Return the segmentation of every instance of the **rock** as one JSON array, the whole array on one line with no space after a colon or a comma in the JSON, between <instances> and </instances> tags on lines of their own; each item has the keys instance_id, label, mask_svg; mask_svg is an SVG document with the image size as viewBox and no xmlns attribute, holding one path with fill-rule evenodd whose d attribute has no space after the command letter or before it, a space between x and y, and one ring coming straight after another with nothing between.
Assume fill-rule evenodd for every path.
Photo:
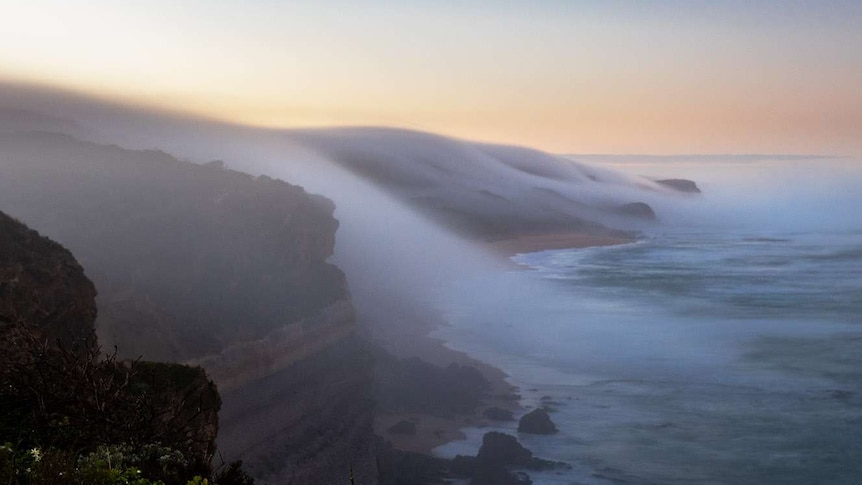
<instances>
[{"instance_id":1,"label":"rock","mask_svg":"<svg viewBox=\"0 0 862 485\"><path fill-rule=\"evenodd\" d=\"M377 483L377 485L411 485L438 484L443 483L447 473L447 467L451 473L451 464L446 460L423 454L395 449L391 443L383 443L382 438L378 444L379 450L376 460L376 466L379 471L379 481L374 482L355 480L356 483ZM323 482L326 483L346 483L347 479L334 482Z\"/></svg>"},{"instance_id":2,"label":"rock","mask_svg":"<svg viewBox=\"0 0 862 485\"><path fill-rule=\"evenodd\" d=\"M449 468L450 473L456 476L463 477L472 477L475 473L477 465L477 458L472 456L458 455L450 461Z\"/></svg>"},{"instance_id":3,"label":"rock","mask_svg":"<svg viewBox=\"0 0 862 485\"><path fill-rule=\"evenodd\" d=\"M50 342L59 341L68 349L80 339L94 339L94 324L97 314L95 301L96 290L92 282L84 275L84 271L70 252L60 245L32 230L8 215L0 212L0 328L10 325L25 325Z\"/></svg>"},{"instance_id":4,"label":"rock","mask_svg":"<svg viewBox=\"0 0 862 485\"><path fill-rule=\"evenodd\" d=\"M515 437L499 432L487 432L483 438L483 443L476 458L471 485L527 485L532 483L527 476L521 473L513 474L506 467L533 459L532 452L521 445Z\"/></svg>"},{"instance_id":5,"label":"rock","mask_svg":"<svg viewBox=\"0 0 862 485\"><path fill-rule=\"evenodd\" d=\"M701 193L701 191L694 181L689 180L685 179L665 179L663 180L656 180L656 184L657 183L681 192L692 193Z\"/></svg>"},{"instance_id":6,"label":"rock","mask_svg":"<svg viewBox=\"0 0 862 485\"><path fill-rule=\"evenodd\" d=\"M101 341L119 347L120 357L183 362L220 353L235 343L260 340L289 323L314 316L319 310L349 297L343 273L326 260L333 254L338 221L333 217L334 203L285 182L219 169L219 163L202 166L184 162L157 150L136 151L82 141L68 136L46 133L0 135L4 163L0 163L0 206L69 249L84 265L100 295L96 323ZM256 353L248 360L268 362L272 356ZM260 375L270 375L274 369L261 369Z\"/></svg>"},{"instance_id":7,"label":"rock","mask_svg":"<svg viewBox=\"0 0 862 485\"><path fill-rule=\"evenodd\" d=\"M96 289L71 253L62 246L0 212L0 400L4 405L0 418L0 428L12 436L23 436L22 429L36 442L49 443L59 451L92 452L98 445L159 444L181 452L190 463L208 467L215 452L221 401L215 386L202 369L179 364L141 361L123 362L111 355L103 356L94 332ZM57 426L56 416L63 416L63 425Z\"/></svg>"},{"instance_id":8,"label":"rock","mask_svg":"<svg viewBox=\"0 0 862 485\"><path fill-rule=\"evenodd\" d=\"M525 473L518 471L511 471L510 468L520 468L539 471L559 469L571 469L567 463L549 461L534 457L531 451L521 445L515 437L499 432L487 432L483 438L483 443L476 457L458 455L450 462L449 470L452 475L460 477L471 477L470 485L528 485L533 483Z\"/></svg>"},{"instance_id":9,"label":"rock","mask_svg":"<svg viewBox=\"0 0 862 485\"><path fill-rule=\"evenodd\" d=\"M502 466L510 465L514 464L520 460L527 460L532 458L532 452L521 445L515 437L510 435L498 432L487 432L483 438L483 442L476 459L483 464L494 464Z\"/></svg>"},{"instance_id":10,"label":"rock","mask_svg":"<svg viewBox=\"0 0 862 485\"><path fill-rule=\"evenodd\" d=\"M559 431L558 430L550 418L546 410L542 409L535 409L521 418L519 422L518 432L533 434L553 434Z\"/></svg>"},{"instance_id":11,"label":"rock","mask_svg":"<svg viewBox=\"0 0 862 485\"><path fill-rule=\"evenodd\" d=\"M474 414L485 396L489 383L479 371L473 367L454 363L444 367L437 366L415 357L400 360L380 349L376 356L376 365L375 394L381 409L390 412L419 413L445 417Z\"/></svg>"},{"instance_id":12,"label":"rock","mask_svg":"<svg viewBox=\"0 0 862 485\"><path fill-rule=\"evenodd\" d=\"M417 431L415 423L406 420L402 420L387 429L388 433L403 435L415 435Z\"/></svg>"},{"instance_id":13,"label":"rock","mask_svg":"<svg viewBox=\"0 0 862 485\"><path fill-rule=\"evenodd\" d=\"M484 410L483 412L483 416L490 420L501 421L513 421L514 417L511 411L496 407L492 407Z\"/></svg>"},{"instance_id":14,"label":"rock","mask_svg":"<svg viewBox=\"0 0 862 485\"><path fill-rule=\"evenodd\" d=\"M647 203L640 202L631 203L625 204L616 208L616 212L626 216L649 220L657 220L656 215L652 208Z\"/></svg>"},{"instance_id":15,"label":"rock","mask_svg":"<svg viewBox=\"0 0 862 485\"><path fill-rule=\"evenodd\" d=\"M355 318L344 274L327 260L333 252L338 221L333 217L334 203L286 182L234 172L216 163L202 167L154 150L139 151L87 142L60 134L24 132L0 135L0 206L57 240L77 256L100 293L99 309L95 316L100 339L107 348L119 347L119 357L194 363L205 368L224 394L218 450L226 456L243 457L244 467L262 483L337 483L352 464L357 483L376 483L376 474L371 387L373 362L356 330ZM48 318L63 313L87 314L87 307L57 304L60 313L44 312ZM12 301L29 301L31 296L23 293ZM289 406L273 395L290 399Z\"/></svg>"}]
</instances>

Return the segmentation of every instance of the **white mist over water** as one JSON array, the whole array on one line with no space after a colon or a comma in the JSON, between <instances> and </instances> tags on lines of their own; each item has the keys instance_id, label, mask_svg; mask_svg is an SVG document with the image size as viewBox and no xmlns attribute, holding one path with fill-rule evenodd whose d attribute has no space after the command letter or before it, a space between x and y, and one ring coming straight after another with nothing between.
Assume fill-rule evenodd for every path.
<instances>
[{"instance_id":1,"label":"white mist over water","mask_svg":"<svg viewBox=\"0 0 862 485\"><path fill-rule=\"evenodd\" d=\"M622 247L542 253L521 258L539 271L513 272L496 268L480 250L432 223L316 151L301 148L285 133L238 128L68 101L42 103L44 110L67 107L61 116L82 121L100 141L136 148L157 148L195 160L224 159L230 168L282 178L334 199L340 224L335 260L346 272L360 312L384 319L394 303L420 306L431 304L446 311L452 325L437 332L456 347L505 369L522 388L525 405L549 404L562 433L551 437L519 437L537 456L567 461L576 466L572 475L538 474L535 483L695 483L855 483L862 474L857 460L862 454L860 301L862 179L859 161L846 159L721 159L682 161L592 159L588 161L658 178L692 178L704 189L704 195L673 199L625 186L613 190L652 204L662 223L648 232L649 240ZM469 430L470 442L453 444L440 452L475 453L484 430ZM605 195L586 191L583 196L601 201ZM387 141L380 140L376 150L386 153ZM405 146L392 149L401 157Z\"/></svg>"},{"instance_id":2,"label":"white mist over water","mask_svg":"<svg viewBox=\"0 0 862 485\"><path fill-rule=\"evenodd\" d=\"M721 156L677 157L665 161L658 157L616 156L588 156L585 160L619 170L654 178L687 178L696 181L705 194L692 203L674 204L660 198L649 201L671 226L715 229L720 230L762 232L818 232L843 231L862 226L862 217L857 210L862 204L862 159L843 157Z\"/></svg>"},{"instance_id":3,"label":"white mist over water","mask_svg":"<svg viewBox=\"0 0 862 485\"><path fill-rule=\"evenodd\" d=\"M640 173L654 169L656 177L678 176L696 179L705 192L696 205L680 207L643 241L618 247L540 252L514 258L533 270L464 281L445 297L453 325L438 332L450 345L503 368L521 388L525 406L549 405L561 433L550 437L518 436L538 456L572 463L576 467L568 474L536 474L534 483L708 483L723 484L856 483L862 472L857 458L862 451L862 221L858 214L862 170L855 160L770 161L740 164L717 161L693 164L682 174L677 164L629 165ZM440 454L473 453L486 429L468 432L468 440L438 448ZM485 288L489 295L476 297Z\"/></svg>"}]
</instances>

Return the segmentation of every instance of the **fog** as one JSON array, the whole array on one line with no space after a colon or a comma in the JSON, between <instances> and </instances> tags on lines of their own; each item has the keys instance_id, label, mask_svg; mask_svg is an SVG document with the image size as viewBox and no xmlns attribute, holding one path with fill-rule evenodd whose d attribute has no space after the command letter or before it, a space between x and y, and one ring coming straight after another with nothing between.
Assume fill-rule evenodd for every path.
<instances>
[{"instance_id":1,"label":"fog","mask_svg":"<svg viewBox=\"0 0 862 485\"><path fill-rule=\"evenodd\" d=\"M398 301L424 301L431 288L443 286L460 275L483 271L496 263L478 243L468 241L417 212L424 208L453 210L484 221L552 221L558 229L576 218L598 222L614 228L644 230L647 234L701 229L746 228L756 234L810 229L833 230L859 224L857 209L862 205L862 175L857 161L848 159L783 157L561 157L525 148L482 144L405 130L378 128L342 128L307 130L271 130L243 127L93 99L69 93L21 85L1 84L4 117L0 117L0 131L29 130L60 131L85 139L137 149L158 149L194 162L222 159L230 169L280 178L335 200L339 223L335 262L345 270L360 307L385 295ZM611 210L624 203L646 202L658 213L658 224L622 217ZM697 181L704 193L700 196L678 194L651 181L663 178L688 178Z\"/></svg>"},{"instance_id":2,"label":"fog","mask_svg":"<svg viewBox=\"0 0 862 485\"><path fill-rule=\"evenodd\" d=\"M862 160L848 157L831 157L827 155L794 156L782 155L768 156L717 155L713 156L594 156L574 157L626 172L657 178L679 177L695 180L704 192L702 197L696 198L684 204L677 204L662 198L644 198L661 214L666 215L666 223L660 230L714 230L743 229L755 233L815 231L827 232L862 229L862 221L857 208L862 206Z\"/></svg>"},{"instance_id":3,"label":"fog","mask_svg":"<svg viewBox=\"0 0 862 485\"><path fill-rule=\"evenodd\" d=\"M857 393L859 289L858 254L862 223L862 164L860 160L822 156L559 156L526 148L486 144L406 130L375 127L290 130L258 129L187 117L25 86L0 85L0 133L51 131L132 149L160 150L196 164L220 159L229 169L282 179L334 200L338 227L333 260L345 273L362 329L391 349L406 349L416 336L447 322L433 333L451 346L504 370L519 387L525 404L539 406L547 394L560 402L578 395L578 405L561 404L553 416L562 432L550 441L524 441L546 457L575 463L591 452L584 476L593 479L592 465L636 474L656 463L669 469L643 480L668 484L667 477L693 467L723 477L729 468L714 459L718 451L733 455L754 470L773 458L769 447L739 445L750 436L795 440L786 430L844 429L843 415L822 407L850 403L818 397L824 390ZM624 230L645 240L612 248L532 253L515 259L534 271L523 271L490 250L489 240L570 230L592 232ZM766 398L787 409L778 431L757 431L776 414L760 404ZM679 178L695 180L702 194L680 193L654 181ZM658 220L628 215L619 208L634 201L649 204ZM55 151L13 158L0 140L0 171L31 156L47 160ZM52 174L53 183L20 190L62 190L62 174ZM453 444L456 452L475 453L483 428L465 450ZM150 152L143 160L174 162L162 153ZM729 421L736 423L732 435L722 442ZM262 417L251 434L270 427ZM89 147L108 160L113 151ZM812 451L832 459L828 446ZM2 180L4 187L15 187L16 180Z\"/></svg>"},{"instance_id":4,"label":"fog","mask_svg":"<svg viewBox=\"0 0 862 485\"><path fill-rule=\"evenodd\" d=\"M687 158L588 156L561 157L526 148L482 144L411 131L382 128L342 128L307 130L277 130L255 129L118 104L46 89L6 84L0 86L4 108L0 131L29 130L61 131L80 138L136 149L158 149L194 162L223 159L228 167L244 172L280 178L331 198L336 204L335 216L340 222L334 261L345 271L360 313L372 320L382 318L381 312L407 311L404 321L417 320L434 292L467 275L483 272L500 263L479 244L463 238L425 216L427 207L450 210L499 225L553 222L555 230L576 219L598 222L613 228L642 230L649 233L747 227L754 235L810 229L831 230L858 223L857 207L862 206L862 176L854 160L825 158L713 157ZM656 224L616 215L612 208L633 201L649 203L659 216ZM664 178L695 179L704 195L680 195L651 181Z\"/></svg>"},{"instance_id":5,"label":"fog","mask_svg":"<svg viewBox=\"0 0 862 485\"><path fill-rule=\"evenodd\" d=\"M419 319L432 294L460 277L484 271L500 263L478 243L467 240L421 214L411 201L422 200L503 226L513 219L524 225L552 222L558 226L580 219L600 222L622 229L641 228L641 222L607 211L625 203L650 199L688 203L692 197L681 197L647 179L611 169L580 163L526 148L480 144L412 131L378 128L286 130L255 129L118 104L42 88L6 84L0 86L5 116L0 119L0 131L58 131L86 140L136 149L156 149L193 162L224 161L227 167L252 174L280 178L332 199L336 204L335 216L340 222L334 260L346 274L360 314L379 319L381 312L405 311L404 321Z\"/></svg>"}]
</instances>

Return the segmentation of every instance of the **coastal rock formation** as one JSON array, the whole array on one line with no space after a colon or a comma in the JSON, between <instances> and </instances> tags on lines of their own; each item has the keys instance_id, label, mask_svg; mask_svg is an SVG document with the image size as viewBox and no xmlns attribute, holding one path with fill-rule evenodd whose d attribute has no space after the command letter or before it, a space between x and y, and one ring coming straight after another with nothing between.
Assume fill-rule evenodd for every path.
<instances>
[{"instance_id":1,"label":"coastal rock formation","mask_svg":"<svg viewBox=\"0 0 862 485\"><path fill-rule=\"evenodd\" d=\"M484 463L500 465L510 465L529 460L533 456L531 451L522 446L515 437L507 434L496 432L489 432L484 435L482 445L477 455L477 460Z\"/></svg>"},{"instance_id":2,"label":"coastal rock formation","mask_svg":"<svg viewBox=\"0 0 862 485\"><path fill-rule=\"evenodd\" d=\"M233 459L242 459L245 468L263 483L282 484L346 483L352 470L357 483L374 483L378 474L377 456L380 450L373 433L374 403L371 394L372 360L364 342L355 335L350 335L308 357L286 367L277 373L247 383L223 394L224 403L221 416L222 429L219 439L220 451Z\"/></svg>"},{"instance_id":3,"label":"coastal rock formation","mask_svg":"<svg viewBox=\"0 0 862 485\"><path fill-rule=\"evenodd\" d=\"M324 260L332 254L337 221L332 216L334 205L325 198L309 195L302 188L264 177L256 178L236 172L184 163L159 151L135 151L83 142L67 136L47 133L0 135L4 163L0 167L0 205L40 231L63 243L79 258L99 291L98 332L106 344L119 346L124 356L163 360L183 360L211 355L238 341L258 340L276 329L347 297L343 273Z\"/></svg>"},{"instance_id":4,"label":"coastal rock formation","mask_svg":"<svg viewBox=\"0 0 862 485\"><path fill-rule=\"evenodd\" d=\"M694 181L689 180L685 179L664 179L654 181L659 184L673 189L681 192L690 193L701 193L701 191Z\"/></svg>"},{"instance_id":5,"label":"coastal rock formation","mask_svg":"<svg viewBox=\"0 0 862 485\"><path fill-rule=\"evenodd\" d=\"M136 361L124 362L102 355L94 336L96 310L94 285L87 279L81 267L69 251L0 211L0 411L0 432L4 440L18 446L37 446L66 453L88 453L100 446L163 446L182 453L193 471L207 470L215 451L220 401L217 391L202 369L175 364Z\"/></svg>"},{"instance_id":6,"label":"coastal rock formation","mask_svg":"<svg viewBox=\"0 0 862 485\"><path fill-rule=\"evenodd\" d=\"M366 484L376 476L370 353L356 334L355 316L343 273L326 259L332 255L338 222L333 218L333 202L282 181L233 172L217 162L202 166L180 161L158 150L137 151L91 143L55 133L15 133L0 135L0 204L28 223L73 250L98 289L99 314L96 323L100 339L107 345L117 345L123 357L193 363L207 369L223 393L219 450L228 460L242 459L255 475L273 483L334 483L346 478L352 465L357 479Z\"/></svg>"},{"instance_id":7,"label":"coastal rock formation","mask_svg":"<svg viewBox=\"0 0 862 485\"><path fill-rule=\"evenodd\" d=\"M648 204L641 202L636 202L632 203L627 203L616 208L616 212L622 215L647 220L653 221L657 219L656 215L652 208Z\"/></svg>"},{"instance_id":8,"label":"coastal rock formation","mask_svg":"<svg viewBox=\"0 0 862 485\"><path fill-rule=\"evenodd\" d=\"M56 243L40 235L4 213L0 212L0 327L23 325L36 331L51 342L58 341L68 347L78 340L91 338L97 313L95 303L96 291L94 286L70 252Z\"/></svg>"},{"instance_id":9,"label":"coastal rock formation","mask_svg":"<svg viewBox=\"0 0 862 485\"><path fill-rule=\"evenodd\" d=\"M413 412L442 417L451 417L461 414L474 414L490 384L475 367L453 363L445 367L436 366L417 358L399 359L380 351L376 355L377 360L375 386L375 396L383 410L391 412Z\"/></svg>"},{"instance_id":10,"label":"coastal rock formation","mask_svg":"<svg viewBox=\"0 0 862 485\"><path fill-rule=\"evenodd\" d=\"M518 432L522 433L537 434L553 434L559 431L551 420L547 411L541 408L538 408L526 414L520 419L518 427Z\"/></svg>"},{"instance_id":11,"label":"coastal rock formation","mask_svg":"<svg viewBox=\"0 0 862 485\"><path fill-rule=\"evenodd\" d=\"M470 485L526 485L533 483L526 474L512 469L523 469L537 471L559 469L571 469L570 465L560 462L554 462L534 457L532 452L521 445L515 437L499 432L488 432L483 437L483 443L476 457L459 455L450 462L450 471L454 476L471 477Z\"/></svg>"}]
</instances>

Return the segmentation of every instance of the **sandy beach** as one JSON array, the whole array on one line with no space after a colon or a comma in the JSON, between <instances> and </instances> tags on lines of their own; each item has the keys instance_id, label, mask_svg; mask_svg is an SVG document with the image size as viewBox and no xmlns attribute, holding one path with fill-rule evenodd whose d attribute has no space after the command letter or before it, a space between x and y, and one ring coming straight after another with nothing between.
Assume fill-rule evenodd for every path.
<instances>
[{"instance_id":1,"label":"sandy beach","mask_svg":"<svg viewBox=\"0 0 862 485\"><path fill-rule=\"evenodd\" d=\"M383 321L377 319L373 332L375 340L393 355L404 358L414 356L439 366L445 366L454 363L475 367L486 377L491 387L476 414L446 418L414 413L379 413L375 421L375 432L389 441L398 449L429 454L435 448L448 442L465 438L460 429L491 424L481 413L485 408L496 407L512 411L516 418L520 413L518 390L506 381L507 375L499 369L444 346L445 342L429 335L434 329L448 324L443 317L435 314L433 310L400 307L396 306L386 309L389 317ZM551 234L521 236L517 238L490 242L485 245L490 251L506 261L516 254L554 249L583 248L631 243L632 238L581 233L555 233ZM403 420L413 422L416 426L416 435L400 435L387 432L391 426Z\"/></svg>"},{"instance_id":2,"label":"sandy beach","mask_svg":"<svg viewBox=\"0 0 862 485\"><path fill-rule=\"evenodd\" d=\"M633 242L635 238L612 235L599 235L587 233L573 232L569 233L535 234L523 235L516 238L489 242L486 246L493 252L507 258L518 254L557 249L583 248L624 244Z\"/></svg>"}]
</instances>

